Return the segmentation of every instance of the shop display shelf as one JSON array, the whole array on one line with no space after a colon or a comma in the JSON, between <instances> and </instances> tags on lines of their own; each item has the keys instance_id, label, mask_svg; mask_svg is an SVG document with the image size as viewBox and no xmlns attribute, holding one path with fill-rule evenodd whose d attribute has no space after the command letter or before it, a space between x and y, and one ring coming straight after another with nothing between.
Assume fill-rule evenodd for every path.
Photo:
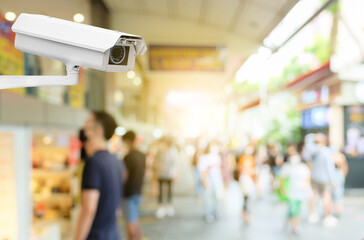
<instances>
[{"instance_id":1,"label":"shop display shelf","mask_svg":"<svg viewBox=\"0 0 364 240\"><path fill-rule=\"evenodd\" d=\"M33 169L32 172L32 177L35 178L40 178L57 177L72 177L72 175L74 171L70 169L58 170L37 169Z\"/></svg>"},{"instance_id":2,"label":"shop display shelf","mask_svg":"<svg viewBox=\"0 0 364 240\"><path fill-rule=\"evenodd\" d=\"M36 194L34 194L33 197L34 202L52 201L57 201L72 200L73 196L69 193L52 193L48 195Z\"/></svg>"}]
</instances>

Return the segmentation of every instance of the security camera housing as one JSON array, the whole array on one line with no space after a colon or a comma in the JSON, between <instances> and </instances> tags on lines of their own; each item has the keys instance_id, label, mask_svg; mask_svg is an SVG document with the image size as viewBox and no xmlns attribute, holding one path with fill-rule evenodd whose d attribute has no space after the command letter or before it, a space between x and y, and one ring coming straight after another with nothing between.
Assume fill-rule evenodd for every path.
<instances>
[{"instance_id":1,"label":"security camera housing","mask_svg":"<svg viewBox=\"0 0 364 240\"><path fill-rule=\"evenodd\" d=\"M74 22L41 15L28 14L22 13L13 24L12 29L16 34L15 39L15 48L28 53L59 60L67 65L67 76L55 78L54 76L39 76L40 80L35 81L33 76L0 76L0 89L15 87L40 86L43 85L75 85L78 81L74 82L74 73L82 66L109 72L126 72L133 69L136 55L143 55L147 49L144 39L139 36ZM72 81L65 78L69 75L72 75Z\"/></svg>"},{"instance_id":2,"label":"security camera housing","mask_svg":"<svg viewBox=\"0 0 364 240\"><path fill-rule=\"evenodd\" d=\"M16 34L15 43L15 47L21 51L59 60L63 62L110 72L126 72L133 69L136 55L140 55L144 54L146 50L146 46L142 37L125 33L74 22L41 15L26 14L22 13L18 18L11 28ZM119 45L129 49L128 56L125 56L128 60L122 64L118 65L109 64L110 51L115 45Z\"/></svg>"}]
</instances>

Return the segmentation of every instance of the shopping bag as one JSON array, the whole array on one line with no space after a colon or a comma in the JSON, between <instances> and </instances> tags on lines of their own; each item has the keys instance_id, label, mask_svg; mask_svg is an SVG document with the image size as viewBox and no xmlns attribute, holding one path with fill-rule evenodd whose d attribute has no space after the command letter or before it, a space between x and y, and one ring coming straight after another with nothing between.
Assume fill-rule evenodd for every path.
<instances>
[{"instance_id":1,"label":"shopping bag","mask_svg":"<svg viewBox=\"0 0 364 240\"><path fill-rule=\"evenodd\" d=\"M281 191L281 187L279 184L277 188L276 186L275 192L278 197L278 199L282 202L287 202L289 199L287 194L289 190L290 184L289 180L290 179L286 178L277 177L280 184L283 184L282 188L284 189L284 192Z\"/></svg>"}]
</instances>

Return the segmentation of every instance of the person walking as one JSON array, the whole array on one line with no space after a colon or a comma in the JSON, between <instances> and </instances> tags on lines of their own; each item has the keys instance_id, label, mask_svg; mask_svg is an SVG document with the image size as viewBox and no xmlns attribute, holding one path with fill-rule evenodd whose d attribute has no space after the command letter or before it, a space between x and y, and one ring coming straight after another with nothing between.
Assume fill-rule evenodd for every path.
<instances>
[{"instance_id":1,"label":"person walking","mask_svg":"<svg viewBox=\"0 0 364 240\"><path fill-rule=\"evenodd\" d=\"M332 191L336 188L335 175L335 164L334 164L332 151L327 145L327 138L323 133L319 133L315 135L315 142L316 146L310 151L312 155L312 186L314 193L314 198L313 202L315 202L316 197L319 196L323 198L324 202L324 226L329 227L336 226L338 222L336 218L332 214ZM309 221L313 223L317 222L319 218L317 216L314 212L314 207L312 207L311 210L312 211L309 217Z\"/></svg>"},{"instance_id":2,"label":"person walking","mask_svg":"<svg viewBox=\"0 0 364 240\"><path fill-rule=\"evenodd\" d=\"M332 194L334 207L334 216L338 218L340 218L342 211L345 186L345 180L348 174L349 170L347 160L344 154L342 153L338 150L334 150L333 156L333 160L335 164L335 173L336 187L333 192Z\"/></svg>"},{"instance_id":3,"label":"person walking","mask_svg":"<svg viewBox=\"0 0 364 240\"><path fill-rule=\"evenodd\" d=\"M215 143L210 143L206 149L205 154L202 155L199 161L198 167L201 174L203 186L204 186L204 193L205 215L205 220L208 224L218 219L219 215L220 200L222 196L223 192L223 183L221 165L221 158L219 152L219 146Z\"/></svg>"},{"instance_id":4,"label":"person walking","mask_svg":"<svg viewBox=\"0 0 364 240\"><path fill-rule=\"evenodd\" d=\"M146 163L146 158L145 154L141 152L137 149L135 145L136 135L133 131L128 131L122 136L122 140L126 148L127 153L124 158L124 162L126 169L126 180L124 188L124 197L123 212L126 222L126 228L128 240L142 240L142 231L141 226L139 220L141 199L142 189L145 173Z\"/></svg>"},{"instance_id":5,"label":"person walking","mask_svg":"<svg viewBox=\"0 0 364 240\"><path fill-rule=\"evenodd\" d=\"M84 125L84 146L87 157L83 171L81 201L81 210L73 240L114 240L119 239L119 235L116 218L116 212L120 204L122 198L123 180L123 173L122 164L107 150L107 142L113 135L117 125L114 119L108 114L104 112L93 112Z\"/></svg>"},{"instance_id":6,"label":"person walking","mask_svg":"<svg viewBox=\"0 0 364 240\"><path fill-rule=\"evenodd\" d=\"M250 198L251 198L255 191L255 176L256 170L255 172L256 163L254 154L255 152L254 145L248 145L245 149L244 153L239 159L239 181L240 185L243 195L243 208L242 213L244 221L246 224L250 224L251 220L250 212L248 206Z\"/></svg>"},{"instance_id":7,"label":"person walking","mask_svg":"<svg viewBox=\"0 0 364 240\"><path fill-rule=\"evenodd\" d=\"M299 227L300 223L301 207L303 203L308 197L311 191L310 182L310 171L307 165L303 163L295 145L290 145L287 150L288 152L288 162L284 163L280 174L281 178L281 194L288 196L288 206L289 210L288 217L288 223L291 225L292 231L295 235L299 235ZM284 189L284 180L287 180L289 182L288 189Z\"/></svg>"},{"instance_id":8,"label":"person walking","mask_svg":"<svg viewBox=\"0 0 364 240\"><path fill-rule=\"evenodd\" d=\"M163 218L166 216L172 217L176 214L172 205L172 185L177 175L177 169L179 154L177 148L173 144L173 140L170 138L163 138L160 143L160 147L155 159L155 167L158 178L159 186L159 193L158 200L159 206L156 212L156 217L159 219ZM166 196L167 194L167 200L165 200Z\"/></svg>"},{"instance_id":9,"label":"person walking","mask_svg":"<svg viewBox=\"0 0 364 240\"><path fill-rule=\"evenodd\" d=\"M198 168L199 162L200 157L202 153L202 151L199 147L197 143L196 145L196 151L193 157L192 162L193 171L195 179L195 187L196 195L197 199L200 199L203 195L203 191L204 191L203 187L201 174Z\"/></svg>"},{"instance_id":10,"label":"person walking","mask_svg":"<svg viewBox=\"0 0 364 240\"><path fill-rule=\"evenodd\" d=\"M267 162L271 169L272 174L274 180L279 175L280 169L282 165L284 160L282 155L280 154L278 149L277 144L273 144L275 145L268 146L267 157Z\"/></svg>"}]
</instances>

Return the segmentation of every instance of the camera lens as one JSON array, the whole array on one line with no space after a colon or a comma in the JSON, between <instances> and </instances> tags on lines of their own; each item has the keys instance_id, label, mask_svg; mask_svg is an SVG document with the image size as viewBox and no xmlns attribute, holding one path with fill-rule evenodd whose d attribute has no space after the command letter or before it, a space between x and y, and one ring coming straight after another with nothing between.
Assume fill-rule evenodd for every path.
<instances>
[{"instance_id":1,"label":"camera lens","mask_svg":"<svg viewBox=\"0 0 364 240\"><path fill-rule=\"evenodd\" d=\"M113 63L118 65L121 64L124 59L126 54L125 53L125 47L123 46L114 46L110 51L110 59L112 62Z\"/></svg>"}]
</instances>

